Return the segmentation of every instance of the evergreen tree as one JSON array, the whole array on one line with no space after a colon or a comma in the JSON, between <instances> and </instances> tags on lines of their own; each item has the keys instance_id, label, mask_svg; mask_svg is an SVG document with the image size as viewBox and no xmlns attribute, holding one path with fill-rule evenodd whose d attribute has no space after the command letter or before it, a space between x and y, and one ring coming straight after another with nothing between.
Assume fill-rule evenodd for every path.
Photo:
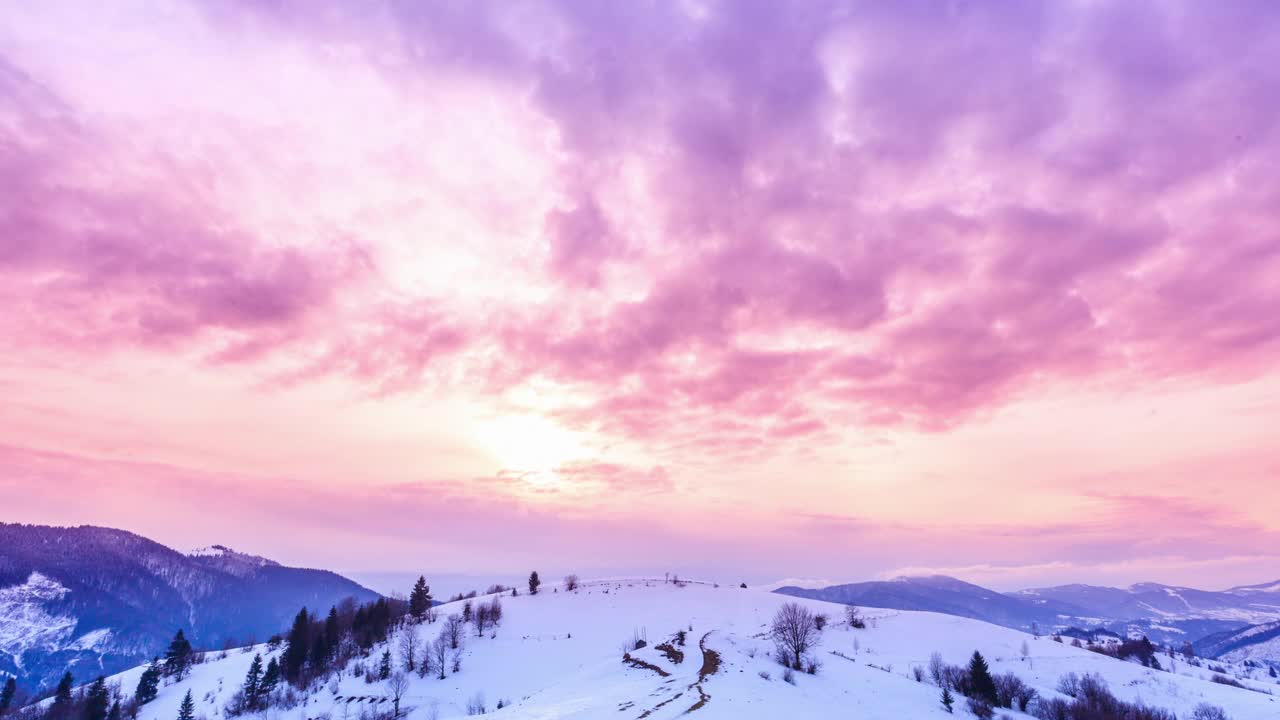
<instances>
[{"instance_id":1,"label":"evergreen tree","mask_svg":"<svg viewBox=\"0 0 1280 720\"><path fill-rule=\"evenodd\" d=\"M941 702L947 713L953 713L954 698L948 686L944 685L942 689Z\"/></svg>"},{"instance_id":2,"label":"evergreen tree","mask_svg":"<svg viewBox=\"0 0 1280 720\"><path fill-rule=\"evenodd\" d=\"M164 671L166 675L172 676L179 680L183 678L190 666L192 647L185 637L184 633L180 628L166 651Z\"/></svg>"},{"instance_id":3,"label":"evergreen tree","mask_svg":"<svg viewBox=\"0 0 1280 720\"><path fill-rule=\"evenodd\" d=\"M84 720L106 720L110 705L110 695L105 682L105 677L99 676L91 685L85 695L83 710L81 716Z\"/></svg>"},{"instance_id":4,"label":"evergreen tree","mask_svg":"<svg viewBox=\"0 0 1280 720\"><path fill-rule=\"evenodd\" d=\"M280 680L280 668L276 658L272 657L267 665L260 684L260 696L265 696L275 689Z\"/></svg>"},{"instance_id":5,"label":"evergreen tree","mask_svg":"<svg viewBox=\"0 0 1280 720\"><path fill-rule=\"evenodd\" d=\"M325 623L325 631L324 635L327 652L331 655L335 654L339 646L341 638L341 630L336 607L331 607Z\"/></svg>"},{"instance_id":6,"label":"evergreen tree","mask_svg":"<svg viewBox=\"0 0 1280 720\"><path fill-rule=\"evenodd\" d=\"M54 706L61 705L69 706L72 701L72 691L74 679L70 671L66 671L60 680L56 688L54 696Z\"/></svg>"},{"instance_id":7,"label":"evergreen tree","mask_svg":"<svg viewBox=\"0 0 1280 720\"><path fill-rule=\"evenodd\" d=\"M309 637L309 619L305 606L296 616L288 636L287 645L283 654L282 671L284 678L290 681L295 681L300 677L309 653L308 641Z\"/></svg>"},{"instance_id":8,"label":"evergreen tree","mask_svg":"<svg viewBox=\"0 0 1280 720\"><path fill-rule=\"evenodd\" d=\"M390 650L385 650L382 656L379 671L379 680L387 680L391 674L391 655Z\"/></svg>"},{"instance_id":9,"label":"evergreen tree","mask_svg":"<svg viewBox=\"0 0 1280 720\"><path fill-rule=\"evenodd\" d=\"M12 707L16 693L16 682L15 678L11 676L6 681L0 693L0 715L4 714Z\"/></svg>"},{"instance_id":10,"label":"evergreen tree","mask_svg":"<svg viewBox=\"0 0 1280 720\"><path fill-rule=\"evenodd\" d=\"M969 678L971 690L971 697L982 700L993 706L998 705L998 697L994 681L990 673L988 664L978 651L975 651L968 666Z\"/></svg>"},{"instance_id":11,"label":"evergreen tree","mask_svg":"<svg viewBox=\"0 0 1280 720\"><path fill-rule=\"evenodd\" d=\"M246 705L250 709L256 709L262 690L262 681L263 667L260 654L255 654L249 669L242 689Z\"/></svg>"},{"instance_id":12,"label":"evergreen tree","mask_svg":"<svg viewBox=\"0 0 1280 720\"><path fill-rule=\"evenodd\" d=\"M195 720L195 706L192 691L188 690L181 704L177 718L177 720Z\"/></svg>"},{"instance_id":13,"label":"evergreen tree","mask_svg":"<svg viewBox=\"0 0 1280 720\"><path fill-rule=\"evenodd\" d=\"M472 621L473 613L472 601L468 600L464 603L462 617L464 623L469 623Z\"/></svg>"},{"instance_id":14,"label":"evergreen tree","mask_svg":"<svg viewBox=\"0 0 1280 720\"><path fill-rule=\"evenodd\" d=\"M1277 678L1277 673L1276 668L1273 666L1269 666L1269 674L1271 678ZM12 683L12 679L10 679L10 683Z\"/></svg>"},{"instance_id":15,"label":"evergreen tree","mask_svg":"<svg viewBox=\"0 0 1280 720\"><path fill-rule=\"evenodd\" d=\"M107 715L107 720L122 720L123 714L121 703L117 697L112 703Z\"/></svg>"},{"instance_id":16,"label":"evergreen tree","mask_svg":"<svg viewBox=\"0 0 1280 720\"><path fill-rule=\"evenodd\" d=\"M424 576L420 576L413 588L409 597L409 612L414 621L420 622L425 616L431 605L432 598L429 592L429 587L426 582Z\"/></svg>"},{"instance_id":17,"label":"evergreen tree","mask_svg":"<svg viewBox=\"0 0 1280 720\"><path fill-rule=\"evenodd\" d=\"M139 680L135 693L135 699L138 705L144 705L157 697L161 674L158 658L155 658L143 672Z\"/></svg>"},{"instance_id":18,"label":"evergreen tree","mask_svg":"<svg viewBox=\"0 0 1280 720\"><path fill-rule=\"evenodd\" d=\"M321 633L314 641L310 649L309 659L314 672L318 672L323 668L328 655L328 649L325 640L325 636Z\"/></svg>"},{"instance_id":19,"label":"evergreen tree","mask_svg":"<svg viewBox=\"0 0 1280 720\"><path fill-rule=\"evenodd\" d=\"M56 688L53 701L48 716L52 720L65 720L69 717L73 703L72 688L74 681L72 674L67 670L60 680Z\"/></svg>"},{"instance_id":20,"label":"evergreen tree","mask_svg":"<svg viewBox=\"0 0 1280 720\"><path fill-rule=\"evenodd\" d=\"M528 582L529 593L532 595L536 595L541 582L539 578L536 570L531 573L529 577Z\"/></svg>"}]
</instances>

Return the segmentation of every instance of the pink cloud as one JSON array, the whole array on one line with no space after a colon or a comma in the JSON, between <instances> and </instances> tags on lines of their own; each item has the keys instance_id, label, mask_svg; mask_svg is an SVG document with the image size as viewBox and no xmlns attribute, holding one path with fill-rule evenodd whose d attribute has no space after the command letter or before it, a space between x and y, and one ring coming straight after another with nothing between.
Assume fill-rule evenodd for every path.
<instances>
[{"instance_id":1,"label":"pink cloud","mask_svg":"<svg viewBox=\"0 0 1280 720\"><path fill-rule=\"evenodd\" d=\"M297 393L333 385L375 403L392 397L419 399L422 417L397 404L369 426L464 425L490 412L539 413L595 444L548 467L579 487L666 498L699 483L681 474L694 465L725 481L737 468L795 461L838 488L845 471L818 463L858 442L892 445L891 434L946 433L981 424L1050 390L1168 386L1215 389L1276 377L1280 341L1280 184L1273 157L1280 156L1278 14L1267 2L1011 5L972 3L605 3L550 0L522 5L389 3L356 11L345 3L188 3L189 14L103 5L72 30L47 6L8 11L0 45L0 335L23 388L48 364L171 363L190 379L233 377L259 392ZM1088 538L1075 563L1135 539L1119 526L1066 522L1060 533ZM1259 531L1248 527L1214 549L1257 545ZM1117 525L1144 506L1111 498ZM1204 538L1182 533L1153 552L1172 552ZM1177 521L1179 509L1151 501L1159 519ZM137 39L112 27L147 28Z\"/></svg>"}]
</instances>

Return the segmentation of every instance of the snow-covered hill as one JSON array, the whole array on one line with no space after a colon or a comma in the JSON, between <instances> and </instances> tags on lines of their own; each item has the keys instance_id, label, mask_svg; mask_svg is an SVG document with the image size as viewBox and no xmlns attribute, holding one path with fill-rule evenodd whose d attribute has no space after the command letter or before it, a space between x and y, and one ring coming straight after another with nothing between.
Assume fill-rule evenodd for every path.
<instances>
[{"instance_id":1,"label":"snow-covered hill","mask_svg":"<svg viewBox=\"0 0 1280 720\"><path fill-rule=\"evenodd\" d=\"M679 586L656 580L613 580L585 584L573 592L547 586L537 595L503 596L503 624L479 638L469 627L459 670L443 680L411 674L400 705L413 720L462 716L480 695L488 712L511 718L675 718L693 710L700 718L850 717L891 720L949 717L939 703L939 688L913 678L913 668L926 666L935 650L949 663L963 664L976 648L988 658L994 672L1014 672L1046 697L1055 697L1059 678L1067 672L1101 674L1119 698L1165 707L1184 719L1202 701L1223 707L1232 720L1275 720L1280 714L1279 686L1264 673L1241 682L1254 691L1210 682L1214 671L1173 660L1174 672L1159 671L979 621L925 612L864 610L869 626L859 631L840 625L843 606L734 587L691 583ZM255 651L272 656L264 645L195 666L186 680L162 688L158 698L141 709L139 720L174 720L183 694L192 689L199 714L211 720L225 717L224 708L242 683ZM768 626L779 606L794 601L831 617L815 655L823 665L815 676L796 672L793 685L783 680L784 669L773 660ZM274 718L353 720L370 708L390 709L390 682L368 682L350 666L345 673L318 682L302 706L268 712ZM364 667L374 667L386 648L400 661L397 636L371 651ZM624 663L622 646L638 634L647 637L649 647L630 653L634 663ZM112 679L130 694L142 670L137 667ZM444 621L409 627L426 642L435 638ZM461 611L461 602L440 606L439 618ZM1228 665L1222 668L1229 675L1244 669Z\"/></svg>"},{"instance_id":2,"label":"snow-covered hill","mask_svg":"<svg viewBox=\"0 0 1280 720\"><path fill-rule=\"evenodd\" d=\"M49 689L67 669L79 678L128 668L162 651L179 628L198 647L210 648L251 638L265 638L283 629L302 604L321 611L347 597L371 601L377 594L341 576L325 571L284 567L271 561L217 546L186 555L137 535L119 530L89 526L61 527L0 523L0 675L14 675L27 690Z\"/></svg>"}]
</instances>

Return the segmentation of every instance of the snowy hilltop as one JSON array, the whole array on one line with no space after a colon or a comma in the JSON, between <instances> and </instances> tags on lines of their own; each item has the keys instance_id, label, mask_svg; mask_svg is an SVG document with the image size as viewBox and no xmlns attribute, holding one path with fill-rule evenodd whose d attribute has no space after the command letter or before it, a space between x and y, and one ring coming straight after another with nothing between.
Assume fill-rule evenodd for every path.
<instances>
[{"instance_id":1,"label":"snowy hilltop","mask_svg":"<svg viewBox=\"0 0 1280 720\"><path fill-rule=\"evenodd\" d=\"M1280 687L1265 668L1197 660L1160 650L1140 659L1122 660L1072 644L1070 637L1038 636L969 619L932 613L861 609L734 586L638 579L543 585L537 594L508 588L435 606L420 597L397 611L387 601L310 617L301 612L291 632L271 643L180 660L150 701L135 709L140 720L223 720L235 716L306 720L432 720L486 712L512 718L674 718L692 712L703 718L849 717L891 720L983 715L992 710L1002 717L1051 717L1076 703L1121 703L1140 712L1125 717L1271 720L1280 717ZM128 704L148 667L139 667L108 678L104 686ZM163 661L150 671L152 678L164 673ZM51 709L51 699L32 712Z\"/></svg>"}]
</instances>

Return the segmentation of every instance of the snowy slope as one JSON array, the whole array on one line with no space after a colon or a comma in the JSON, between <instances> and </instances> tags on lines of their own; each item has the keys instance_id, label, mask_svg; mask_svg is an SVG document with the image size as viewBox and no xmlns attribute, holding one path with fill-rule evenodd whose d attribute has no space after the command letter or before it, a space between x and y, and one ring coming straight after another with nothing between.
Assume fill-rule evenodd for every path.
<instances>
[{"instance_id":1,"label":"snowy slope","mask_svg":"<svg viewBox=\"0 0 1280 720\"><path fill-rule=\"evenodd\" d=\"M433 707L441 718L464 716L468 700L481 692L491 714L499 698L512 704L497 715L512 718L675 718L694 708L699 718L853 717L885 720L950 718L939 705L937 688L911 679L911 667L925 665L934 650L950 663L962 664L975 649L980 649L997 672L1012 671L1050 697L1059 677L1068 671L1102 673L1117 696L1167 708L1186 718L1198 702L1223 706L1234 720L1273 720L1280 716L1280 697L1211 683L1209 671L1176 663L1176 673L1161 672L986 623L933 613L866 610L871 625L863 631L828 626L817 654L824 665L816 676L797 674L795 686L781 681L783 669L770 659L771 645L766 636L770 618L785 602L799 602L839 620L844 606L787 597L757 590L694 584L679 587L656 580L589 582L575 592L546 587L538 596L503 597L505 617L493 637L478 638L469 630L461 671L441 680L410 675L411 685L402 703L413 720L429 720ZM140 720L173 720L183 693L192 688L202 715L214 720L241 683L253 655L239 651L195 667L187 680L162 688L159 699L141 709ZM347 675L318 685L304 706L273 713L272 717L355 719L362 709L388 696L388 684ZM647 635L650 646L632 655L652 668L624 665L620 646L638 630ZM685 629L684 662L675 663L653 647ZM141 667L114 677L128 693L135 687ZM425 641L435 637L442 623L415 627ZM1280 689L1264 679L1244 681L1257 688ZM460 602L439 607L441 617L460 610ZM1031 656L1023 660L1018 649L1027 642ZM375 663L384 648L375 647L368 662Z\"/></svg>"}]
</instances>

